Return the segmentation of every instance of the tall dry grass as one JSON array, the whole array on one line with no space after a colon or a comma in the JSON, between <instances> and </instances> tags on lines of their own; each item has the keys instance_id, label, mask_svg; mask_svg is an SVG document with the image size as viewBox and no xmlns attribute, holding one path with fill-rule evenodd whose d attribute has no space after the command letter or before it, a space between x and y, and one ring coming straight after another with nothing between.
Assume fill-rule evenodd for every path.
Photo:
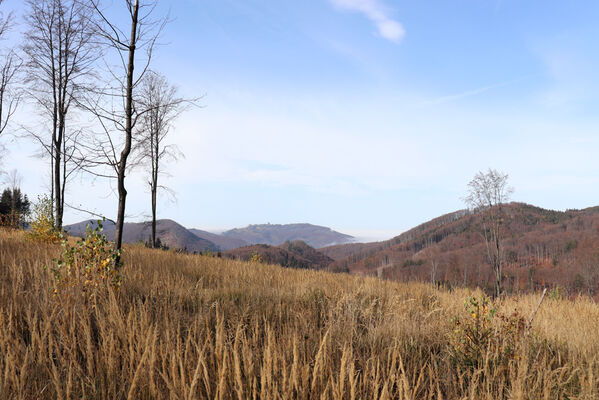
<instances>
[{"instance_id":1,"label":"tall dry grass","mask_svg":"<svg viewBox=\"0 0 599 400\"><path fill-rule=\"evenodd\" d=\"M489 350L474 368L459 364L451 355L452 317L458 314L467 318L462 304L469 294L465 289L446 293L421 284L404 284L315 271L285 269L273 266L127 247L124 256L123 283L118 293L110 292L93 303L53 297L51 275L43 269L60 250L59 246L37 244L25 241L21 233L0 231L0 398L28 399L83 398L110 399L200 399L599 399L599 307L589 300L546 300L537 315L532 332L524 338L515 357L498 366L493 355ZM535 296L505 299L499 306L506 314L517 308L524 315L530 315L539 299Z\"/></svg>"}]
</instances>

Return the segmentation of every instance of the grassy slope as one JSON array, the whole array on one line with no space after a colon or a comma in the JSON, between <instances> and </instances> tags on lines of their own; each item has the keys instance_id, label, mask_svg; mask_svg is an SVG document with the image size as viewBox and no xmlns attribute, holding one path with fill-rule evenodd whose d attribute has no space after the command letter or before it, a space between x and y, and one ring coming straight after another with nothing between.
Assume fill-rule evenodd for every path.
<instances>
[{"instance_id":1,"label":"grassy slope","mask_svg":"<svg viewBox=\"0 0 599 400\"><path fill-rule=\"evenodd\" d=\"M24 242L21 233L0 232L0 398L8 398L328 398L445 398L495 399L500 398L561 398L598 399L599 355L599 306L588 300L546 300L536 318L534 333L504 371L484 365L472 370L454 363L449 355L450 317L464 313L462 303L469 294L465 291L442 292L421 284L405 284L309 270L291 270L278 267L128 247L125 253L124 282L120 291L92 307L79 303L61 303L52 298L49 274L41 267L59 252L59 247ZM499 308L508 312L516 308L529 316L539 299L534 295L505 299Z\"/></svg>"}]
</instances>

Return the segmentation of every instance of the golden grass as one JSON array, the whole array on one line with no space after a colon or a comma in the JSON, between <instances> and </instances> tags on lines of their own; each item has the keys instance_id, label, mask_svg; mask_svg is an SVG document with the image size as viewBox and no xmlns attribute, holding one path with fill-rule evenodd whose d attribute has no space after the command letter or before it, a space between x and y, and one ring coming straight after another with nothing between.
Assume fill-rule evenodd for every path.
<instances>
[{"instance_id":1,"label":"golden grass","mask_svg":"<svg viewBox=\"0 0 599 400\"><path fill-rule=\"evenodd\" d=\"M485 356L478 369L459 365L450 356L451 316L464 313L463 302L470 295L467 290L440 291L423 284L405 284L324 272L285 269L274 266L127 247L124 255L123 284L119 292L110 294L93 305L52 298L50 274L42 268L60 251L59 246L37 244L25 241L21 233L0 231L0 398L31 399L79 398L128 399L461 399L599 399L599 307L589 299L545 301L536 317L532 335L528 335L517 356L502 368L491 365L492 354ZM506 299L498 306L507 313L515 309L529 316L538 301L538 295Z\"/></svg>"}]
</instances>

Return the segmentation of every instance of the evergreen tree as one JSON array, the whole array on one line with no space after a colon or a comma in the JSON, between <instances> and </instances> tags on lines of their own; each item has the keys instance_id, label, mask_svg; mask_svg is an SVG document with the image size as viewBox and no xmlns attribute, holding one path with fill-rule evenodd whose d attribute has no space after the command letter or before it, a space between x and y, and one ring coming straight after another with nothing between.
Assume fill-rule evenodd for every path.
<instances>
[{"instance_id":1,"label":"evergreen tree","mask_svg":"<svg viewBox=\"0 0 599 400\"><path fill-rule=\"evenodd\" d=\"M30 210L30 203L28 197L21 192L20 188L6 188L0 197L0 223L3 225L10 226L15 228L22 227L25 223L26 218Z\"/></svg>"}]
</instances>

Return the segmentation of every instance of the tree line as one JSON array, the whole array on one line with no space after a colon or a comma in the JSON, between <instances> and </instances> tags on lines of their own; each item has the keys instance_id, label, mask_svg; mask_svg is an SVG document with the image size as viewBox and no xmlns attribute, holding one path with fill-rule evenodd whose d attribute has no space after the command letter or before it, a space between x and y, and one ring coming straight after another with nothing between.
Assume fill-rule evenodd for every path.
<instances>
[{"instance_id":1,"label":"tree line","mask_svg":"<svg viewBox=\"0 0 599 400\"><path fill-rule=\"evenodd\" d=\"M115 249L120 254L127 201L126 178L133 168L142 168L147 175L151 198L152 224L151 246L156 246L157 191L164 188L159 179L164 170L164 162L181 154L174 145L168 145L166 139L176 118L198 100L180 97L176 87L161 73L151 68L159 37L169 22L168 17L156 16L157 0L119 0L112 2L101 0L25 0L25 16L20 22L13 13L6 13L0 0L0 40L19 23L25 27L20 43L12 48L0 48L0 140L10 129L13 136L32 138L40 147L42 156L49 161L49 189L52 206L54 229L62 231L65 208L70 206L65 200L66 189L74 176L83 173L115 181L117 190ZM24 104L30 105L37 115L40 124L33 125L30 121L15 121L17 108Z\"/></svg>"}]
</instances>

